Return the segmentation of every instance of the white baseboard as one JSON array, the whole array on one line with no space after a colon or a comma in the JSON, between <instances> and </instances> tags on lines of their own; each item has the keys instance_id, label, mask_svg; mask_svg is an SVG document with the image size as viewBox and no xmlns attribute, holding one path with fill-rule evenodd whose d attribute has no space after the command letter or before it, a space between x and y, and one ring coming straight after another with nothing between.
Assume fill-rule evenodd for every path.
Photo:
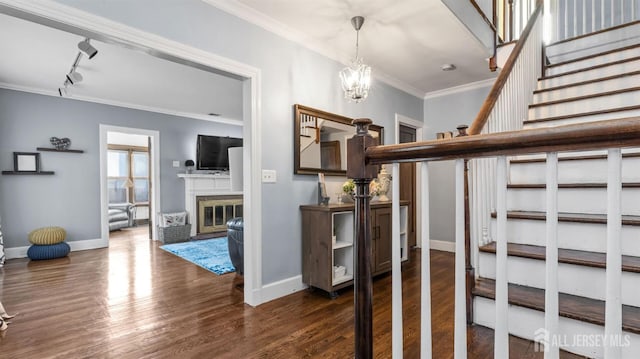
<instances>
[{"instance_id":1,"label":"white baseboard","mask_svg":"<svg viewBox=\"0 0 640 359\"><path fill-rule=\"evenodd\" d=\"M4 248L6 259L24 258L27 257L27 251L29 247L30 246L26 246L22 247Z\"/></svg>"},{"instance_id":2,"label":"white baseboard","mask_svg":"<svg viewBox=\"0 0 640 359\"><path fill-rule=\"evenodd\" d=\"M102 239L89 239L91 240L71 241L66 243L70 245L71 251L79 251L92 249L103 248L107 247L107 246ZM23 258L27 257L27 253L29 246L25 246L21 247L4 248L6 259L10 259Z\"/></svg>"},{"instance_id":3,"label":"white baseboard","mask_svg":"<svg viewBox=\"0 0 640 359\"><path fill-rule=\"evenodd\" d=\"M301 274L296 276L292 277L268 284L263 286L260 292L261 304L263 304L278 298L303 290L308 287L302 283L302 278Z\"/></svg>"},{"instance_id":4,"label":"white baseboard","mask_svg":"<svg viewBox=\"0 0 640 359\"><path fill-rule=\"evenodd\" d=\"M434 250L437 250L451 252L455 252L455 243L453 242L437 240L430 240L430 248Z\"/></svg>"}]
</instances>

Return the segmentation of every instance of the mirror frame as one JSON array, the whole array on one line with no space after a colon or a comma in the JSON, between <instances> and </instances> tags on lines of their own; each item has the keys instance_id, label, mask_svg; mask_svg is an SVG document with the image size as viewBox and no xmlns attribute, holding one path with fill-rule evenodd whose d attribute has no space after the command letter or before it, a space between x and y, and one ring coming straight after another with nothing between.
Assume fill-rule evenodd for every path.
<instances>
[{"instance_id":1,"label":"mirror frame","mask_svg":"<svg viewBox=\"0 0 640 359\"><path fill-rule=\"evenodd\" d=\"M298 104L294 104L294 174L313 174L324 173L325 175L336 176L346 176L346 170L324 170L320 168L316 168L300 167L300 115L304 114L347 125L354 128L353 134L355 135L355 128L352 124L353 119L343 116L312 108ZM369 130L379 133L378 139L380 145L384 144L384 128L381 126L373 124L369 126Z\"/></svg>"}]
</instances>

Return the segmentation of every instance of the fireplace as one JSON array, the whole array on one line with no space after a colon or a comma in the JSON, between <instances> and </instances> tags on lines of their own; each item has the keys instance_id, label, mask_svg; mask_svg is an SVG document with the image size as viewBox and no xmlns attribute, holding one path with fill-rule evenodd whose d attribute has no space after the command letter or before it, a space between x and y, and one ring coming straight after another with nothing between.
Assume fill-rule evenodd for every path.
<instances>
[{"instance_id":1,"label":"fireplace","mask_svg":"<svg viewBox=\"0 0 640 359\"><path fill-rule=\"evenodd\" d=\"M241 195L216 195L214 196L196 196L197 222L197 234L216 233L214 232L226 231L226 222L235 217L243 217L243 200Z\"/></svg>"}]
</instances>

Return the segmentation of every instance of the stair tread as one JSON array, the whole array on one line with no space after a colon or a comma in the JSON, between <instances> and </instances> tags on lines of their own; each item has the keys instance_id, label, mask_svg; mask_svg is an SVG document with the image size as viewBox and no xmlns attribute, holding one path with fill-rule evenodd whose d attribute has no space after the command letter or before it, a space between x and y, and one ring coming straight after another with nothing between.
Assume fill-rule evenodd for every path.
<instances>
[{"instance_id":1,"label":"stair tread","mask_svg":"<svg viewBox=\"0 0 640 359\"><path fill-rule=\"evenodd\" d=\"M594 58L614 53L629 50L640 47L640 44L634 44L622 47L608 50L604 51L594 54L584 56L577 58L556 63L547 65L546 67L547 69L556 67L585 60Z\"/></svg>"},{"instance_id":2,"label":"stair tread","mask_svg":"<svg viewBox=\"0 0 640 359\"><path fill-rule=\"evenodd\" d=\"M584 85L616 79L640 74L640 71L633 71L629 72L600 78L590 80L571 83L542 89L534 90L533 94L538 94L540 93L563 89L573 87Z\"/></svg>"},{"instance_id":3,"label":"stair tread","mask_svg":"<svg viewBox=\"0 0 640 359\"><path fill-rule=\"evenodd\" d=\"M574 213L558 212L558 221L565 222L591 223L598 224L607 224L607 214L594 214ZM546 212L528 211L507 211L507 218L516 219L541 220L546 220ZM640 226L640 216L626 215L622 215L622 224L627 225ZM492 218L496 218L496 211L491 213Z\"/></svg>"},{"instance_id":4,"label":"stair tread","mask_svg":"<svg viewBox=\"0 0 640 359\"><path fill-rule=\"evenodd\" d=\"M605 301L562 293L559 293L559 316L603 326L605 317ZM510 304L544 312L545 294L546 290L513 284L509 284L508 290L509 302ZM622 329L636 334L640 334L640 308L623 304L622 309ZM472 292L474 295L494 300L495 298L495 281L491 279L480 278L475 282L475 287Z\"/></svg>"},{"instance_id":5,"label":"stair tread","mask_svg":"<svg viewBox=\"0 0 640 359\"><path fill-rule=\"evenodd\" d=\"M533 108L565 103L569 102L573 102L595 98L599 97L612 96L624 93L631 92L639 91L640 87L633 87L629 88L621 89L611 91L601 92L593 94L571 97L569 97L557 100L553 100L542 102L534 103L529 105L528 108Z\"/></svg>"},{"instance_id":6,"label":"stair tread","mask_svg":"<svg viewBox=\"0 0 640 359\"><path fill-rule=\"evenodd\" d=\"M601 110L570 114L566 115L555 116L547 117L525 120L523 122L524 125L529 124L543 122L547 122L559 120L596 115L618 112L636 110L640 110L640 105L635 106L628 106L610 109Z\"/></svg>"},{"instance_id":7,"label":"stair tread","mask_svg":"<svg viewBox=\"0 0 640 359\"><path fill-rule=\"evenodd\" d=\"M640 56L635 56L637 57L633 57L625 59L617 60L605 63L579 69L567 71L562 73L551 75L546 75L539 78L539 81L556 78L568 75L575 74L587 71L604 68L605 67L613 66L629 62L640 60Z\"/></svg>"},{"instance_id":8,"label":"stair tread","mask_svg":"<svg viewBox=\"0 0 640 359\"><path fill-rule=\"evenodd\" d=\"M606 268L606 253L602 253L569 249L558 249L558 262L561 263L581 265L599 268ZM532 259L545 260L546 254L546 248L543 246L530 245L513 243L507 243L507 255ZM622 255L622 270L629 272L640 273L640 257ZM492 253L496 253L496 243L492 242L479 248L480 252Z\"/></svg>"},{"instance_id":9,"label":"stair tread","mask_svg":"<svg viewBox=\"0 0 640 359\"><path fill-rule=\"evenodd\" d=\"M559 157L558 160L561 161L584 160L603 159L607 158L606 154L601 155L571 156L567 156ZM509 163L513 164L533 163L540 162L546 162L546 158L532 158L528 159L511 159ZM640 153L623 153L622 156L624 158L636 157L640 157Z\"/></svg>"},{"instance_id":10,"label":"stair tread","mask_svg":"<svg viewBox=\"0 0 640 359\"><path fill-rule=\"evenodd\" d=\"M607 188L607 183L562 183L557 185L560 188ZM530 184L526 183L524 184L508 184L506 188L521 189L545 189L547 184ZM622 183L622 188L640 188L640 182L628 182L626 183Z\"/></svg>"}]
</instances>

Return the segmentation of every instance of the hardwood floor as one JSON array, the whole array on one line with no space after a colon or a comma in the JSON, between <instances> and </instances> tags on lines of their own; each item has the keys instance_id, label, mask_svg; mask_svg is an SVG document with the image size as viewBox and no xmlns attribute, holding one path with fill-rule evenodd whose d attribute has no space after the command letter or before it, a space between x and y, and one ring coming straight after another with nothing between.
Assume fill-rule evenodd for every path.
<instances>
[{"instance_id":1,"label":"hardwood floor","mask_svg":"<svg viewBox=\"0 0 640 359\"><path fill-rule=\"evenodd\" d=\"M0 298L10 313L19 312L0 339L0 357L5 358L353 358L352 290L346 288L335 301L318 292L304 291L253 308L243 303L242 292L235 287L243 280L234 273L218 276L158 248L158 244L148 242L141 230L122 230L111 238L109 249L72 252L68 258L31 262L27 259L9 260L0 272ZM432 251L433 311L433 336L434 358L453 358L453 254ZM404 326L405 358L419 358L419 251L415 251L409 264L403 269L404 285ZM375 358L391 358L391 276L386 276L374 281ZM474 325L468 329L470 350L469 358L492 358L493 331ZM511 358L542 358L542 353L533 353L533 343L511 337ZM574 358L564 352L563 358Z\"/></svg>"}]
</instances>

